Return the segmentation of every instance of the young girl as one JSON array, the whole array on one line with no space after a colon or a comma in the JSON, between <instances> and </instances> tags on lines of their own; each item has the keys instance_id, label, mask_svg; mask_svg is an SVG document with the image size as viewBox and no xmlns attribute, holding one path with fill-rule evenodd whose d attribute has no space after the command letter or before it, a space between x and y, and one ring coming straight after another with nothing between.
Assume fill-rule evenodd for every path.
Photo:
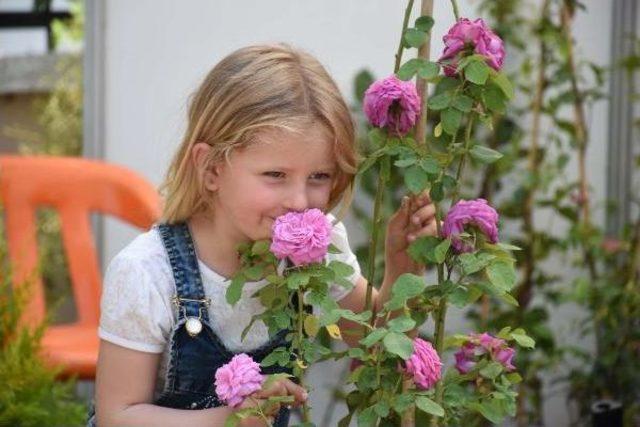
<instances>
[{"instance_id":1,"label":"young girl","mask_svg":"<svg viewBox=\"0 0 640 427\"><path fill-rule=\"evenodd\" d=\"M265 323L256 322L242 341L239 336L254 314L263 311L260 302L250 296L267 281L245 284L241 300L232 307L225 302L225 291L239 264L236 248L242 242L270 238L273 219L287 212L318 208L328 213L341 202L343 212L350 200L357 163L354 129L349 110L333 80L315 57L286 45L249 46L232 53L211 70L190 102L187 131L163 185L165 200L163 222L135 239L112 260L105 274L99 335L101 340L96 382L96 410L89 423L105 426L221 426L234 409L221 405L214 391L214 371L242 351L259 361L284 342L285 330L270 339ZM385 248L387 268L381 290L372 294L377 307L387 301L393 281L404 272L422 272L405 253L409 242L418 237L435 234L434 208L426 194L403 201L402 206L389 221ZM343 251L327 257L348 263L355 269L351 291L335 285L330 292L342 308L360 312L364 308L367 283L348 244L345 227L333 217L335 224L331 241ZM282 380L246 399L243 407L259 404L270 395L292 395L297 406L306 399L306 391L289 380ZM272 413L276 427L288 425L289 409L283 406ZM243 420L243 426L264 425L257 417ZM357 337L350 337L346 342L356 346ZM199 320L186 324L187 318ZM346 321L340 327L352 327Z\"/></svg>"}]
</instances>

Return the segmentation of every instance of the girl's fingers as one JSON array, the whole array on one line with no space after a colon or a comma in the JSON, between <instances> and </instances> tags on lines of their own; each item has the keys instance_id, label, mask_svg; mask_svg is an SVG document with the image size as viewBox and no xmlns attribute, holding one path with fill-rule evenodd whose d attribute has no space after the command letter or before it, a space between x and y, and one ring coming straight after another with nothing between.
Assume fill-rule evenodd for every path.
<instances>
[{"instance_id":1,"label":"girl's fingers","mask_svg":"<svg viewBox=\"0 0 640 427\"><path fill-rule=\"evenodd\" d=\"M283 379L276 381L272 384L267 389L263 389L255 393L259 398L267 398L270 396L281 396L292 395L295 400L294 405L298 405L307 400L307 394L306 390L288 379Z\"/></svg>"},{"instance_id":2,"label":"girl's fingers","mask_svg":"<svg viewBox=\"0 0 640 427\"><path fill-rule=\"evenodd\" d=\"M411 215L411 222L415 225L419 225L423 224L427 221L431 220L435 215L435 206L432 204L428 204L428 205L420 207Z\"/></svg>"},{"instance_id":3,"label":"girl's fingers","mask_svg":"<svg viewBox=\"0 0 640 427\"><path fill-rule=\"evenodd\" d=\"M288 379L282 379L282 384L286 389L288 395L293 395L297 403L301 404L307 400L308 396L307 391L302 387Z\"/></svg>"}]
</instances>

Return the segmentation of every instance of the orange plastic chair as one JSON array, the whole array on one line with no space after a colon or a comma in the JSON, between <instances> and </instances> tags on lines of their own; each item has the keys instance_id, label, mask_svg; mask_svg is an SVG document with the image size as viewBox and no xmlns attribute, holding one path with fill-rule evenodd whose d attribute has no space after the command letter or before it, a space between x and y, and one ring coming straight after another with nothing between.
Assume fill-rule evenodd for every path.
<instances>
[{"instance_id":1,"label":"orange plastic chair","mask_svg":"<svg viewBox=\"0 0 640 427\"><path fill-rule=\"evenodd\" d=\"M125 168L100 162L77 158L0 156L0 198L5 215L5 224L13 275L14 287L29 282L32 286L24 315L20 321L25 325L38 325L45 319L46 311L43 284L37 272L38 260L35 214L38 207L49 207L58 211L61 222L61 232L76 305L77 321L70 324L50 325L45 331L42 342L43 357L47 363L62 367L61 377L74 375L82 379L94 379L95 375L99 341L97 334L101 285L101 276L90 224L90 213L95 211L115 216L142 229L148 228L160 217L160 199L154 188L140 176Z\"/></svg>"}]
</instances>

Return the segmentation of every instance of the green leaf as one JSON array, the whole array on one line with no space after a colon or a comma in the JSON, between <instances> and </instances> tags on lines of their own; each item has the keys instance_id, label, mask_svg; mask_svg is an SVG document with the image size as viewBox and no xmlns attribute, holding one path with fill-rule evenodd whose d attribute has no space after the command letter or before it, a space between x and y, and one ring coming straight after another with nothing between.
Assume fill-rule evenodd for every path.
<instances>
[{"instance_id":1,"label":"green leaf","mask_svg":"<svg viewBox=\"0 0 640 427\"><path fill-rule=\"evenodd\" d=\"M523 381L522 377L516 372L512 372L508 374L507 373L506 377L508 381L512 384L517 384Z\"/></svg>"},{"instance_id":2,"label":"green leaf","mask_svg":"<svg viewBox=\"0 0 640 427\"><path fill-rule=\"evenodd\" d=\"M469 275L481 270L486 267L487 263L483 262L479 259L472 253L463 253L458 256L458 259L462 267L463 271L465 275Z\"/></svg>"},{"instance_id":3,"label":"green leaf","mask_svg":"<svg viewBox=\"0 0 640 427\"><path fill-rule=\"evenodd\" d=\"M393 406L394 410L398 413L403 413L410 405L414 403L415 397L412 393L405 393L394 397Z\"/></svg>"},{"instance_id":4,"label":"green leaf","mask_svg":"<svg viewBox=\"0 0 640 427\"><path fill-rule=\"evenodd\" d=\"M231 283L227 289L225 295L227 303L233 306L238 302L242 294L242 290L246 280L245 276L241 272L233 277Z\"/></svg>"},{"instance_id":5,"label":"green leaf","mask_svg":"<svg viewBox=\"0 0 640 427\"><path fill-rule=\"evenodd\" d=\"M375 411L375 406L370 406L362 411L358 416L357 421L357 427L375 427L379 417Z\"/></svg>"},{"instance_id":6,"label":"green leaf","mask_svg":"<svg viewBox=\"0 0 640 427\"><path fill-rule=\"evenodd\" d=\"M467 289L463 286L457 286L454 291L449 294L448 301L455 306L459 308L463 308L467 303L469 297L469 293Z\"/></svg>"},{"instance_id":7,"label":"green leaf","mask_svg":"<svg viewBox=\"0 0 640 427\"><path fill-rule=\"evenodd\" d=\"M425 396L420 395L416 397L415 403L418 408L426 413L439 417L443 417L445 413L443 408L438 404L432 400Z\"/></svg>"},{"instance_id":8,"label":"green leaf","mask_svg":"<svg viewBox=\"0 0 640 427\"><path fill-rule=\"evenodd\" d=\"M384 401L379 401L374 407L376 414L382 418L387 417L389 413L390 408L388 403Z\"/></svg>"},{"instance_id":9,"label":"green leaf","mask_svg":"<svg viewBox=\"0 0 640 427\"><path fill-rule=\"evenodd\" d=\"M490 70L484 61L472 61L469 65L465 67L464 72L465 79L473 83L480 85L484 85L489 77Z\"/></svg>"},{"instance_id":10,"label":"green leaf","mask_svg":"<svg viewBox=\"0 0 640 427\"><path fill-rule=\"evenodd\" d=\"M400 276L395 282L392 287L392 294L406 298L411 298L421 294L425 288L425 284L422 278L416 275L409 273L405 273Z\"/></svg>"},{"instance_id":11,"label":"green leaf","mask_svg":"<svg viewBox=\"0 0 640 427\"><path fill-rule=\"evenodd\" d=\"M441 202L444 198L443 183L441 182L435 182L432 186L430 190L430 195L432 200L436 202Z\"/></svg>"},{"instance_id":12,"label":"green leaf","mask_svg":"<svg viewBox=\"0 0 640 427\"><path fill-rule=\"evenodd\" d=\"M484 103L489 110L500 113L504 113L506 110L506 97L499 88L494 85L490 85L485 88L482 94L482 98Z\"/></svg>"},{"instance_id":13,"label":"green leaf","mask_svg":"<svg viewBox=\"0 0 640 427\"><path fill-rule=\"evenodd\" d=\"M408 338L405 334L391 331L384 336L383 341L385 347L389 352L400 356L403 360L407 360L412 355L413 351L413 344L412 340Z\"/></svg>"},{"instance_id":14,"label":"green leaf","mask_svg":"<svg viewBox=\"0 0 640 427\"><path fill-rule=\"evenodd\" d=\"M494 399L483 400L481 403L474 402L469 404L468 407L477 411L488 420L495 424L500 424L504 417L501 412L498 401L497 403Z\"/></svg>"},{"instance_id":15,"label":"green leaf","mask_svg":"<svg viewBox=\"0 0 640 427\"><path fill-rule=\"evenodd\" d=\"M519 305L518 301L510 294L506 292L504 292L498 296L502 301L515 307L518 307Z\"/></svg>"},{"instance_id":16,"label":"green leaf","mask_svg":"<svg viewBox=\"0 0 640 427\"><path fill-rule=\"evenodd\" d=\"M511 337L521 346L527 348L535 348L535 342L532 338L527 335L523 329L519 328L511 332Z\"/></svg>"},{"instance_id":17,"label":"green leaf","mask_svg":"<svg viewBox=\"0 0 640 427\"><path fill-rule=\"evenodd\" d=\"M505 243L500 242L495 245L504 250L511 251L519 251L523 249L517 246Z\"/></svg>"},{"instance_id":18,"label":"green leaf","mask_svg":"<svg viewBox=\"0 0 640 427\"><path fill-rule=\"evenodd\" d=\"M405 80L403 81L409 80L417 73L421 65L421 60L417 58L413 58L403 64L402 65L396 74L400 80Z\"/></svg>"},{"instance_id":19,"label":"green leaf","mask_svg":"<svg viewBox=\"0 0 640 427\"><path fill-rule=\"evenodd\" d=\"M516 274L512 262L498 260L489 265L486 270L490 281L494 285L500 290L504 292L511 290L515 283L516 279Z\"/></svg>"},{"instance_id":20,"label":"green leaf","mask_svg":"<svg viewBox=\"0 0 640 427\"><path fill-rule=\"evenodd\" d=\"M360 175L362 174L374 165L378 160L381 157L385 154L386 150L384 149L379 149L367 157L358 165L358 169L357 174Z\"/></svg>"},{"instance_id":21,"label":"green leaf","mask_svg":"<svg viewBox=\"0 0 640 427\"><path fill-rule=\"evenodd\" d=\"M264 265L254 265L250 267L245 269L244 269L243 273L247 278L248 279L252 281L257 281L261 279L263 275L264 267Z\"/></svg>"},{"instance_id":22,"label":"green leaf","mask_svg":"<svg viewBox=\"0 0 640 427\"><path fill-rule=\"evenodd\" d=\"M367 354L362 348L358 347L353 347L348 350L348 356L351 358L355 358L360 359L365 358Z\"/></svg>"},{"instance_id":23,"label":"green leaf","mask_svg":"<svg viewBox=\"0 0 640 427\"><path fill-rule=\"evenodd\" d=\"M396 332L405 332L410 330L414 328L417 322L410 317L406 316L402 316L393 319L388 322L387 325L390 330Z\"/></svg>"},{"instance_id":24,"label":"green leaf","mask_svg":"<svg viewBox=\"0 0 640 427\"><path fill-rule=\"evenodd\" d=\"M448 108L442 112L441 117L442 122L444 131L450 135L455 135L457 131L460 126L462 118L462 112L454 108Z\"/></svg>"},{"instance_id":25,"label":"green leaf","mask_svg":"<svg viewBox=\"0 0 640 427\"><path fill-rule=\"evenodd\" d=\"M418 29L414 28L408 28L404 34L404 40L408 46L415 48L420 47L426 40L427 33Z\"/></svg>"},{"instance_id":26,"label":"green leaf","mask_svg":"<svg viewBox=\"0 0 640 427\"><path fill-rule=\"evenodd\" d=\"M514 90L513 86L506 76L502 73L497 73L492 78L493 83L497 85L502 91L507 98L508 99L512 99L514 94Z\"/></svg>"},{"instance_id":27,"label":"green leaf","mask_svg":"<svg viewBox=\"0 0 640 427\"><path fill-rule=\"evenodd\" d=\"M428 105L430 109L435 110L442 110L448 107L452 101L452 97L450 92L444 92L439 94L432 96L428 99Z\"/></svg>"},{"instance_id":28,"label":"green leaf","mask_svg":"<svg viewBox=\"0 0 640 427\"><path fill-rule=\"evenodd\" d=\"M424 61L421 65L418 70L418 76L423 79L428 80L432 79L438 76L439 72L439 64L429 61Z\"/></svg>"},{"instance_id":29,"label":"green leaf","mask_svg":"<svg viewBox=\"0 0 640 427\"><path fill-rule=\"evenodd\" d=\"M499 152L484 146L477 144L471 148L470 153L471 156L478 161L485 164L489 164L493 163L503 157L503 154Z\"/></svg>"},{"instance_id":30,"label":"green leaf","mask_svg":"<svg viewBox=\"0 0 640 427\"><path fill-rule=\"evenodd\" d=\"M414 194L420 194L427 186L429 182L429 177L427 173L420 166L415 165L406 169L404 176L404 181L407 188Z\"/></svg>"},{"instance_id":31,"label":"green leaf","mask_svg":"<svg viewBox=\"0 0 640 427\"><path fill-rule=\"evenodd\" d=\"M490 363L479 371L480 375L484 377L485 378L493 380L494 379L503 371L503 368L501 364L496 362L490 362Z\"/></svg>"},{"instance_id":32,"label":"green leaf","mask_svg":"<svg viewBox=\"0 0 640 427\"><path fill-rule=\"evenodd\" d=\"M447 253L451 244L451 240L447 239L444 239L434 250L434 257L435 261L439 264L443 262L444 262Z\"/></svg>"},{"instance_id":33,"label":"green leaf","mask_svg":"<svg viewBox=\"0 0 640 427\"><path fill-rule=\"evenodd\" d=\"M354 80L354 96L356 100L362 102L366 91L375 80L373 75L369 70L363 69L358 72Z\"/></svg>"},{"instance_id":34,"label":"green leaf","mask_svg":"<svg viewBox=\"0 0 640 427\"><path fill-rule=\"evenodd\" d=\"M426 157L419 162L419 166L426 172L431 175L436 175L441 172L440 171L441 169L439 164L437 160L432 157Z\"/></svg>"},{"instance_id":35,"label":"green leaf","mask_svg":"<svg viewBox=\"0 0 640 427\"><path fill-rule=\"evenodd\" d=\"M308 272L300 271L295 271L288 276L286 280L287 280L287 287L292 290L296 290L303 286L307 285L310 279L310 275Z\"/></svg>"},{"instance_id":36,"label":"green leaf","mask_svg":"<svg viewBox=\"0 0 640 427\"><path fill-rule=\"evenodd\" d=\"M286 312L282 311L277 311L273 316L274 321L275 321L279 328L283 329L288 328L289 328L291 323L291 319L287 314Z\"/></svg>"},{"instance_id":37,"label":"green leaf","mask_svg":"<svg viewBox=\"0 0 640 427\"><path fill-rule=\"evenodd\" d=\"M329 263L328 267L335 272L337 276L346 277L351 276L354 272L354 268L350 265L340 261L334 260Z\"/></svg>"},{"instance_id":38,"label":"green leaf","mask_svg":"<svg viewBox=\"0 0 640 427\"><path fill-rule=\"evenodd\" d=\"M420 17L416 19L414 26L418 29L424 32L428 33L432 28L434 24L434 19L430 16L420 16Z\"/></svg>"},{"instance_id":39,"label":"green leaf","mask_svg":"<svg viewBox=\"0 0 640 427\"><path fill-rule=\"evenodd\" d=\"M267 253L270 249L270 241L268 240L259 240L261 241L256 241L252 246L251 251L252 255L262 255Z\"/></svg>"},{"instance_id":40,"label":"green leaf","mask_svg":"<svg viewBox=\"0 0 640 427\"><path fill-rule=\"evenodd\" d=\"M382 149L381 152L384 153L384 149L383 148L386 142L387 138L387 134L382 130L378 128L374 128L368 132L368 139L376 149Z\"/></svg>"},{"instance_id":41,"label":"green leaf","mask_svg":"<svg viewBox=\"0 0 640 427\"><path fill-rule=\"evenodd\" d=\"M366 347L370 347L377 342L384 338L384 337L388 332L387 328L378 328L369 333L366 337L360 340L359 342Z\"/></svg>"},{"instance_id":42,"label":"green leaf","mask_svg":"<svg viewBox=\"0 0 640 427\"><path fill-rule=\"evenodd\" d=\"M410 158L400 159L395 161L394 164L396 167L405 168L412 165L416 164L417 160L415 157L408 157Z\"/></svg>"},{"instance_id":43,"label":"green leaf","mask_svg":"<svg viewBox=\"0 0 640 427\"><path fill-rule=\"evenodd\" d=\"M454 107L459 110L466 113L470 112L473 106L473 99L465 95L460 95L453 99L453 107Z\"/></svg>"},{"instance_id":44,"label":"green leaf","mask_svg":"<svg viewBox=\"0 0 640 427\"><path fill-rule=\"evenodd\" d=\"M263 359L259 364L263 367L268 367L277 364L281 366L286 366L289 360L290 354L285 348L279 347L273 351Z\"/></svg>"}]
</instances>

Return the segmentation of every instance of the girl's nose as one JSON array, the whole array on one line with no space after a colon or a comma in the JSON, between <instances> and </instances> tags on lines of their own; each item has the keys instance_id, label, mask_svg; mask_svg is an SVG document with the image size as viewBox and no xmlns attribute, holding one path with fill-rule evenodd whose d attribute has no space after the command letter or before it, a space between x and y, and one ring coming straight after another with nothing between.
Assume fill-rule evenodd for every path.
<instances>
[{"instance_id":1,"label":"girl's nose","mask_svg":"<svg viewBox=\"0 0 640 427\"><path fill-rule=\"evenodd\" d=\"M293 189L290 193L285 204L286 209L289 211L294 211L299 212L303 211L308 208L308 197L306 191L303 189Z\"/></svg>"}]
</instances>

